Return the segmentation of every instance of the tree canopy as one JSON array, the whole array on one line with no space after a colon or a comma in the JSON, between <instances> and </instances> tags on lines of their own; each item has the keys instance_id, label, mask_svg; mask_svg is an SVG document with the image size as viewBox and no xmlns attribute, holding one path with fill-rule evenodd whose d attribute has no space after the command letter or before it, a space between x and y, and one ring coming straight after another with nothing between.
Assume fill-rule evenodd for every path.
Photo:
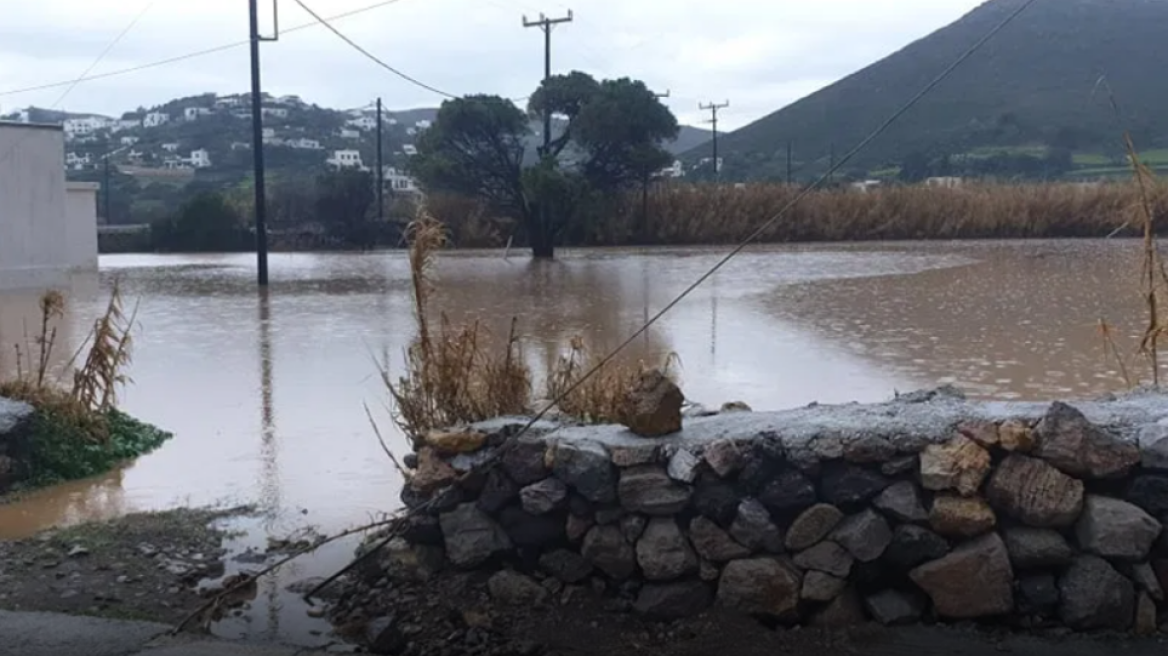
<instances>
[{"instance_id":1,"label":"tree canopy","mask_svg":"<svg viewBox=\"0 0 1168 656\"><path fill-rule=\"evenodd\" d=\"M647 181L651 175L673 161L663 144L678 137L679 126L675 117L642 82L624 78L598 81L586 73L577 71L548 78L530 97L526 114L511 101L493 95L476 95L444 101L432 126L418 139L418 153L410 167L426 191L463 194L483 199L493 211L519 219L535 255L551 257L555 238L574 218L574 209L589 197L622 191ZM529 152L526 143L533 133L532 122L548 112L558 119L559 130L552 133L548 147Z\"/></svg>"}]
</instances>

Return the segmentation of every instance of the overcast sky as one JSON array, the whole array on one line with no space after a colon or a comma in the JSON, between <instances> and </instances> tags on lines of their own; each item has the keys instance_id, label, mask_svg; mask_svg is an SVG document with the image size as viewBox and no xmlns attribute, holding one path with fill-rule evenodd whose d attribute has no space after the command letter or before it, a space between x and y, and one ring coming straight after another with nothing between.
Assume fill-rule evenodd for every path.
<instances>
[{"instance_id":1,"label":"overcast sky","mask_svg":"<svg viewBox=\"0 0 1168 656\"><path fill-rule=\"evenodd\" d=\"M964 15L982 0L576 0L401 0L333 22L334 26L383 61L432 86L452 94L495 93L509 97L528 96L543 73L543 39L539 30L522 28L522 17L563 16L570 6L576 20L553 31L553 71L584 70L598 77L628 76L644 80L653 89L672 93L666 101L683 123L698 124L709 116L697 109L699 102L730 100L730 107L720 112L720 127L734 130L880 58ZM68 86L18 93L11 91L68 81L81 75L140 13L141 18L89 73L99 75L247 40L248 20L246 0L6 0L0 27L0 113L31 105L112 114L204 92L232 93L249 90L249 58L245 45L179 62L80 83L61 99ZM277 95L296 94L323 106L345 108L365 105L379 95L390 109L438 105L442 97L406 82L374 64L323 27L317 26L284 33L278 42L262 44L264 90ZM302 0L325 18L381 3L376 0ZM315 22L292 0L279 0L281 30ZM260 0L263 26L271 30L272 0Z\"/></svg>"}]
</instances>

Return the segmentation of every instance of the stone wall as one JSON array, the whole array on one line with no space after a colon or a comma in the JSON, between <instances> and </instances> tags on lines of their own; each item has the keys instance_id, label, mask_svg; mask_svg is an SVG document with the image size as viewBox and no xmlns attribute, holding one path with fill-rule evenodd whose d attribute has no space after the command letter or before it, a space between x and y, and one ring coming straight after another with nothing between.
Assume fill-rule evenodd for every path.
<instances>
[{"instance_id":1,"label":"stone wall","mask_svg":"<svg viewBox=\"0 0 1168 656\"><path fill-rule=\"evenodd\" d=\"M1152 632L1159 624L1168 576L1168 538L1161 537L1162 521L1168 521L1168 396L1147 392L1072 405L965 401L955 390L943 389L870 405L815 406L779 413L738 412L687 418L682 431L666 438L643 439L618 426L567 426L543 421L517 439L521 418L494 420L461 432L433 433L408 461L413 473L402 500L416 511L404 538L457 568L503 572L603 588L632 611L663 620L695 614L714 604L788 624L843 625L872 619L886 624L976 619L1029 627L1061 625L1077 630L1111 629Z\"/></svg>"},{"instance_id":2,"label":"stone wall","mask_svg":"<svg viewBox=\"0 0 1168 656\"><path fill-rule=\"evenodd\" d=\"M9 490L14 483L18 482L23 471L22 461L28 451L28 430L34 411L33 407L26 403L11 400L0 396L0 495Z\"/></svg>"}]
</instances>

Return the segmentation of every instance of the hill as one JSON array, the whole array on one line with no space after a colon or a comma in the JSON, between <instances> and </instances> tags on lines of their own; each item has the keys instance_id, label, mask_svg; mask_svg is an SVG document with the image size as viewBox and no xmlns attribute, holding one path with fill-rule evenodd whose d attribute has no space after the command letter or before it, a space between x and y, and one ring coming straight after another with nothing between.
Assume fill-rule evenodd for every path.
<instances>
[{"instance_id":1,"label":"hill","mask_svg":"<svg viewBox=\"0 0 1168 656\"><path fill-rule=\"evenodd\" d=\"M1101 173L1122 162L1121 130L1128 127L1142 150L1168 146L1168 87L1158 82L1159 63L1168 58L1168 0L1040 0L986 44L856 158L847 169L854 176L893 172L907 160L962 161L1069 150L1079 174ZM1023 0L990 0L957 21L799 101L720 138L724 179L777 179L786 175L786 143L791 143L798 178L825 171L832 156L841 157L1017 7ZM684 154L683 159L691 163L709 154L706 148ZM1108 102L1109 87L1122 111L1120 121Z\"/></svg>"}]
</instances>

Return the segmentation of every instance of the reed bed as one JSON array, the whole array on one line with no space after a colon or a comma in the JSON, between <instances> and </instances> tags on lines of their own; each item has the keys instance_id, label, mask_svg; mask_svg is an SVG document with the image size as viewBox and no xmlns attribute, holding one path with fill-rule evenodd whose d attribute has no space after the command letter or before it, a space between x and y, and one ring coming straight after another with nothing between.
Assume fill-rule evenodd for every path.
<instances>
[{"instance_id":1,"label":"reed bed","mask_svg":"<svg viewBox=\"0 0 1168 656\"><path fill-rule=\"evenodd\" d=\"M995 239L1126 236L1142 236L1139 222L1130 222L1131 208L1139 205L1145 192L1154 212L1168 211L1168 184L1153 180L1143 189L1134 181L1091 183L1006 184L969 181L955 188L920 185L892 185L863 192L845 187L812 191L758 238L762 242L787 242L950 239ZM648 194L647 217L640 192L608 198L596 204L592 215L574 217L574 221L587 223L564 231L561 246L618 246L639 243L654 245L704 245L737 243L776 215L801 191L796 185L760 183L745 186L673 183L657 183ZM479 203L446 196L435 198L430 205L455 236L456 247L499 247L516 231L516 223L504 217L491 217Z\"/></svg>"}]
</instances>

